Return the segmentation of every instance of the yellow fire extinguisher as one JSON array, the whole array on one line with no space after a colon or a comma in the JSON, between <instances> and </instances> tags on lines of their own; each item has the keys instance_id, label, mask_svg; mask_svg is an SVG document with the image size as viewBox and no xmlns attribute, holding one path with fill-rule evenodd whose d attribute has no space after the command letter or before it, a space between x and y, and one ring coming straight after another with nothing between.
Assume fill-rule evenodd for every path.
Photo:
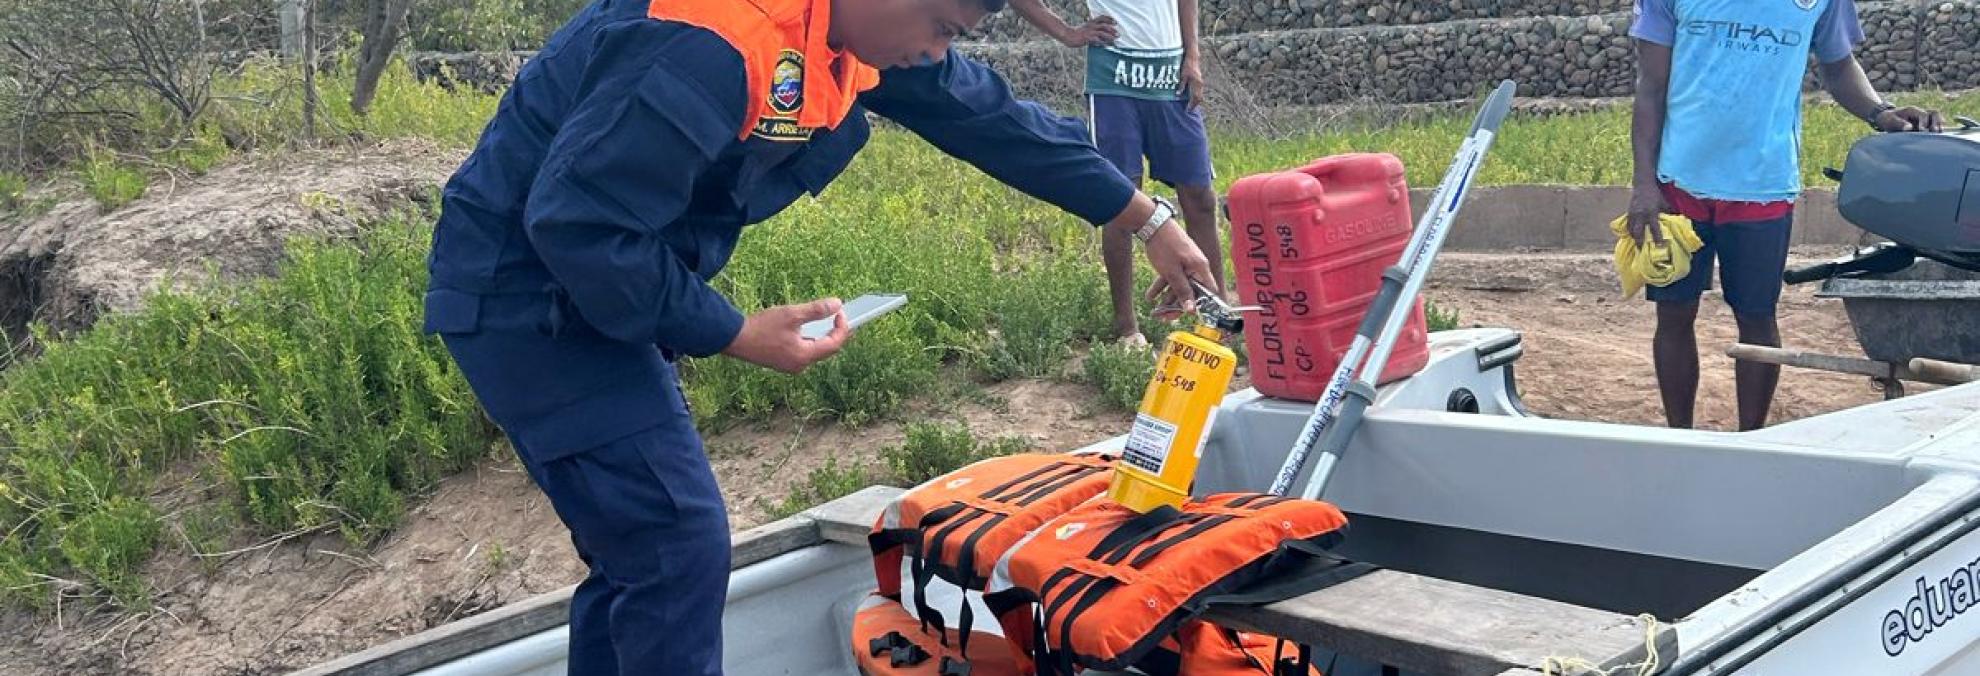
<instances>
[{"instance_id":1,"label":"yellow fire extinguisher","mask_svg":"<svg viewBox=\"0 0 1980 676\"><path fill-rule=\"evenodd\" d=\"M1118 503L1144 513L1163 505L1178 506L1187 500L1210 424L1236 370L1236 354L1222 342L1242 329L1240 313L1258 308L1229 306L1207 289L1197 284L1197 323L1191 330L1171 332L1160 351L1154 375L1143 397L1108 494Z\"/></svg>"}]
</instances>

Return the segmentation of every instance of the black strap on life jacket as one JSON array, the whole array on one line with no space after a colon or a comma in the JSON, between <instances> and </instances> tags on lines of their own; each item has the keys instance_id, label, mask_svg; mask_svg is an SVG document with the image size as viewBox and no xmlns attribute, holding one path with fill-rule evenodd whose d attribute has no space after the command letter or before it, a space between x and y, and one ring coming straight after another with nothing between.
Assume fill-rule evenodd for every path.
<instances>
[{"instance_id":1,"label":"black strap on life jacket","mask_svg":"<svg viewBox=\"0 0 1980 676\"><path fill-rule=\"evenodd\" d=\"M964 587L975 586L988 581L978 580L974 572L974 551L981 538L1009 517L958 502L928 512L916 525L921 535L913 565L914 601L923 631L934 625L944 646L949 645L945 618L926 599L926 589L935 577L946 550L944 546L965 526L976 523L976 529L967 536L958 553L958 564L953 572ZM1077 481L1110 468L1061 461L1047 464L989 489L978 496L985 500L1027 506ZM968 635L973 625L973 611L966 601L961 611L962 632L959 636L959 646L966 659Z\"/></svg>"},{"instance_id":2,"label":"black strap on life jacket","mask_svg":"<svg viewBox=\"0 0 1980 676\"><path fill-rule=\"evenodd\" d=\"M1260 582L1230 593L1218 594L1191 604L1202 610L1212 604L1253 605L1279 601L1335 585L1375 570L1375 566L1336 556L1328 548L1343 539L1340 532L1330 532L1309 540L1287 540L1265 558L1263 564L1275 571ZM1115 566L1132 553L1128 566L1140 569L1169 549L1239 517L1235 515L1196 513L1178 516L1157 517L1153 511L1111 534L1094 552L1093 559ZM1121 583L1111 578L1099 578L1062 568L1041 589L1041 614L1048 619L1065 610L1059 626L1060 644L1049 648L1064 673L1073 674L1074 652L1070 643L1073 628L1080 617ZM1290 499L1266 495L1249 495L1231 500L1225 506L1256 511L1286 502ZM1056 596L1047 591L1065 579L1079 577ZM1149 542L1156 536L1185 523L1188 527L1170 536ZM1310 667L1310 649L1300 646L1305 656L1299 663ZM1042 646L1046 641L1041 626L1039 641Z\"/></svg>"},{"instance_id":3,"label":"black strap on life jacket","mask_svg":"<svg viewBox=\"0 0 1980 676\"><path fill-rule=\"evenodd\" d=\"M1363 576L1380 568L1374 565L1350 560L1335 554L1324 543L1307 540L1289 540L1281 543L1274 555L1279 557L1281 565L1273 575L1234 591L1205 598L1202 602L1205 607L1218 605L1253 606L1281 601L1330 587Z\"/></svg>"},{"instance_id":4,"label":"black strap on life jacket","mask_svg":"<svg viewBox=\"0 0 1980 676\"><path fill-rule=\"evenodd\" d=\"M1061 601L1075 595L1080 596L1063 615L1060 636L1063 644L1061 648L1070 655L1073 651L1070 643L1073 627L1081 617L1121 583L1113 578L1086 577L1080 583L1088 583L1084 592L1070 591ZM1217 515L1202 519L1182 532L1156 543L1128 565L1138 568L1146 564L1152 557L1149 551L1164 550L1179 542L1194 538L1204 532L1235 519L1233 515ZM1108 556L1105 562L1109 564L1117 564L1135 549L1131 544Z\"/></svg>"},{"instance_id":5,"label":"black strap on life jacket","mask_svg":"<svg viewBox=\"0 0 1980 676\"><path fill-rule=\"evenodd\" d=\"M1303 643L1297 645L1297 658L1291 658L1275 659L1273 670L1274 676L1310 676L1312 672L1312 646ZM1281 650L1286 642L1282 639L1280 643Z\"/></svg>"}]
</instances>

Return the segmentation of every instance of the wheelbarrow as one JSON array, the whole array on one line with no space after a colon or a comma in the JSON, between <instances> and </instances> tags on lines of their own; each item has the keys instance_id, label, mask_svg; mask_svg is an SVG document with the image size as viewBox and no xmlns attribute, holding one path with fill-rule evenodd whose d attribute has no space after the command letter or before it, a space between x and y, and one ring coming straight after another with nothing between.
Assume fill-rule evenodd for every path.
<instances>
[{"instance_id":1,"label":"wheelbarrow","mask_svg":"<svg viewBox=\"0 0 1980 676\"><path fill-rule=\"evenodd\" d=\"M1980 296L1980 123L1961 117L1959 129L1941 133L1893 133L1872 135L1854 143L1842 171L1827 169L1824 173L1839 182L1837 207L1846 220L1885 240L1836 259L1787 270L1782 277L1787 284L1822 283L1816 296L1841 299L1865 358L1817 354L1737 343L1726 352L1734 358L1869 376L1881 385L1888 399L1904 395L1903 381L1956 385L1980 379Z\"/></svg>"}]
</instances>

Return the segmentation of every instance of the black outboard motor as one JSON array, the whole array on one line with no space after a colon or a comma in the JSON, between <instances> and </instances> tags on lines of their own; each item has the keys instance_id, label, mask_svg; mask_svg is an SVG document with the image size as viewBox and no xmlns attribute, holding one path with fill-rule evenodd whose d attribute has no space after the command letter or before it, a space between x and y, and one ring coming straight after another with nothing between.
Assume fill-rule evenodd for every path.
<instances>
[{"instance_id":1,"label":"black outboard motor","mask_svg":"<svg viewBox=\"0 0 1980 676\"><path fill-rule=\"evenodd\" d=\"M1784 272L1784 282L1795 284L1835 277L1896 272L1910 266L1917 257L1929 258L1956 267L1980 273L1980 122L1956 117L1962 128L1941 133L1879 133L1862 138L1852 146L1842 172L1824 172L1841 182L1836 203L1844 219L1891 242L1866 248L1846 257Z\"/></svg>"}]
</instances>

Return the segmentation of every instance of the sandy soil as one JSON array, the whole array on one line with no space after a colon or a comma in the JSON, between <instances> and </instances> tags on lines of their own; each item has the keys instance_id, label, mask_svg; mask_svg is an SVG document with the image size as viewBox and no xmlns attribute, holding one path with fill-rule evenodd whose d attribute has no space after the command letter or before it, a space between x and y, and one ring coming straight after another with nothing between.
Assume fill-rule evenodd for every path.
<instances>
[{"instance_id":1,"label":"sandy soil","mask_svg":"<svg viewBox=\"0 0 1980 676\"><path fill-rule=\"evenodd\" d=\"M1555 254L1484 255L1449 254L1438 260L1438 271L1428 296L1458 310L1463 324L1514 327L1523 331L1526 353L1515 369L1525 402L1538 414L1556 417L1661 426L1664 421L1649 348L1654 326L1653 308L1641 299L1622 301L1604 260L1594 256ZM1715 292L1709 292L1700 309L1697 326L1701 368L1695 425L1705 429L1734 430L1737 426L1732 360L1723 354L1738 338L1732 315ZM1787 288L1782 301L1781 328L1785 347L1837 355L1862 356L1838 300L1814 298L1812 286ZM1769 420L1776 423L1881 400L1881 391L1865 378L1809 370L1785 369Z\"/></svg>"}]
</instances>

